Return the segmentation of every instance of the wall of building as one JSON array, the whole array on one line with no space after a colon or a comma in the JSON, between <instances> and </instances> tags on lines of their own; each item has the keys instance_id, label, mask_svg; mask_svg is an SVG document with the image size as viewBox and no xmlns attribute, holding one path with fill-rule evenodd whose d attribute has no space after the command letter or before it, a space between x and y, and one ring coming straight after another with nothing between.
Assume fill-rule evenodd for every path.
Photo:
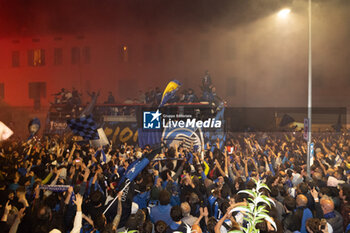
<instances>
[{"instance_id":1,"label":"wall of building","mask_svg":"<svg viewBox=\"0 0 350 233\"><path fill-rule=\"evenodd\" d=\"M178 78L183 84L183 88L193 88L199 94L199 87L205 70L209 70L219 95L225 99L230 106L247 107L304 107L307 103L307 34L305 25L296 29L280 33L280 29L284 25L274 25L270 27L262 27L271 18L247 26L228 29L195 30L177 31L176 29L159 31L129 30L109 32L86 33L82 35L49 35L33 37L7 38L0 39L0 83L4 84L5 95L3 101L12 106L33 106L33 100L29 98L29 82L46 82L47 96L40 101L45 107L54 100L52 94L59 92L60 88L77 89L83 93L84 101L88 100L86 92L101 90L99 102L103 102L107 97L108 91L112 91L120 103L127 98L136 98L139 90L146 91L157 86L163 89L169 80ZM340 82L333 82L331 77L322 74L323 63L328 61L322 57L314 56L314 106L346 106L349 99L347 73L338 74ZM34 49L45 49L45 65L34 67L28 65L28 51ZM72 50L75 46L80 49L80 62L72 65ZM55 65L54 48L62 48L62 64ZM19 52L19 66L14 68L12 58L14 50ZM81 51L88 47L90 56L87 62ZM123 46L126 46L127 58L123 55ZM322 41L316 38L316 44L322 45Z\"/></svg>"}]
</instances>

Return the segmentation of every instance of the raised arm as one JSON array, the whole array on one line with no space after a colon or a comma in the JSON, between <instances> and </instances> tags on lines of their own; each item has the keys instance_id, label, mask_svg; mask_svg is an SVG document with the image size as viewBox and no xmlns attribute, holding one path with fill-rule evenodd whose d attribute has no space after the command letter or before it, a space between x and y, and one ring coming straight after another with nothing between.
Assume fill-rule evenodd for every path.
<instances>
[{"instance_id":1,"label":"raised arm","mask_svg":"<svg viewBox=\"0 0 350 233\"><path fill-rule=\"evenodd\" d=\"M227 176L223 170L222 169L217 159L215 159L215 161L216 165L215 165L217 169L218 169L220 173L223 177L227 177Z\"/></svg>"},{"instance_id":2,"label":"raised arm","mask_svg":"<svg viewBox=\"0 0 350 233\"><path fill-rule=\"evenodd\" d=\"M76 200L73 200L73 201L77 208L77 211L74 220L74 225L72 230L71 233L79 233L81 229L82 225L82 210L81 206L82 206L83 197L79 194L76 195Z\"/></svg>"},{"instance_id":3,"label":"raised arm","mask_svg":"<svg viewBox=\"0 0 350 233\"><path fill-rule=\"evenodd\" d=\"M16 233L19 225L21 221L21 219L24 217L25 213L25 209L27 208L23 208L19 210L17 214L16 218L10 229L9 233Z\"/></svg>"},{"instance_id":4,"label":"raised arm","mask_svg":"<svg viewBox=\"0 0 350 233\"><path fill-rule=\"evenodd\" d=\"M112 225L113 223L113 230L116 231L118 227L121 217L122 213L122 204L121 202L122 192L119 192L118 195L118 205L117 214L114 219Z\"/></svg>"}]
</instances>

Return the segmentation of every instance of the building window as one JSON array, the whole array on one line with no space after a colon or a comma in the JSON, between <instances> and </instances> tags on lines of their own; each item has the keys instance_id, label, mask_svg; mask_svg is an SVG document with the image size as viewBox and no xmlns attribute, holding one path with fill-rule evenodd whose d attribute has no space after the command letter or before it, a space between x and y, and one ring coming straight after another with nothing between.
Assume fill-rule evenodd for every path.
<instances>
[{"instance_id":1,"label":"building window","mask_svg":"<svg viewBox=\"0 0 350 233\"><path fill-rule=\"evenodd\" d=\"M90 62L91 55L90 54L90 47L85 47L82 49L83 63L85 64L89 64Z\"/></svg>"},{"instance_id":2,"label":"building window","mask_svg":"<svg viewBox=\"0 0 350 233\"><path fill-rule=\"evenodd\" d=\"M200 59L202 60L206 60L210 59L210 48L209 41L201 41L200 44Z\"/></svg>"},{"instance_id":3,"label":"building window","mask_svg":"<svg viewBox=\"0 0 350 233\"><path fill-rule=\"evenodd\" d=\"M73 47L71 50L71 60L72 64L79 64L80 62L80 48L78 47Z\"/></svg>"},{"instance_id":4,"label":"building window","mask_svg":"<svg viewBox=\"0 0 350 233\"><path fill-rule=\"evenodd\" d=\"M19 51L13 51L12 54L12 67L19 67L20 65L20 55Z\"/></svg>"},{"instance_id":5,"label":"building window","mask_svg":"<svg viewBox=\"0 0 350 233\"><path fill-rule=\"evenodd\" d=\"M29 85L29 98L34 100L34 109L36 110L40 110L41 106L41 99L46 97L46 82L30 82Z\"/></svg>"},{"instance_id":6,"label":"building window","mask_svg":"<svg viewBox=\"0 0 350 233\"><path fill-rule=\"evenodd\" d=\"M54 51L54 65L62 65L63 61L63 49L61 48L55 48Z\"/></svg>"},{"instance_id":7,"label":"building window","mask_svg":"<svg viewBox=\"0 0 350 233\"><path fill-rule=\"evenodd\" d=\"M44 66L45 64L45 50L43 49L33 49L28 51L28 65L31 66L36 67L40 66Z\"/></svg>"},{"instance_id":8,"label":"building window","mask_svg":"<svg viewBox=\"0 0 350 233\"><path fill-rule=\"evenodd\" d=\"M4 90L4 83L0 83L0 100L4 99L5 95Z\"/></svg>"},{"instance_id":9,"label":"building window","mask_svg":"<svg viewBox=\"0 0 350 233\"><path fill-rule=\"evenodd\" d=\"M129 47L127 45L123 44L120 49L121 61L124 62L128 62L129 60Z\"/></svg>"}]
</instances>

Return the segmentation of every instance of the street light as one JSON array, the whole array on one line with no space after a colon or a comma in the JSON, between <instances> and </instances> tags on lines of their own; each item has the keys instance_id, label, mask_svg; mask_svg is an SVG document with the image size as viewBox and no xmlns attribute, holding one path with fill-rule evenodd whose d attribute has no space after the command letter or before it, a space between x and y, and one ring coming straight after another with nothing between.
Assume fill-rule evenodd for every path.
<instances>
[{"instance_id":1,"label":"street light","mask_svg":"<svg viewBox=\"0 0 350 233\"><path fill-rule=\"evenodd\" d=\"M284 18L285 18L290 14L291 10L292 9L286 8L281 10L280 10L277 15L279 16L277 17Z\"/></svg>"},{"instance_id":2,"label":"street light","mask_svg":"<svg viewBox=\"0 0 350 233\"><path fill-rule=\"evenodd\" d=\"M311 4L311 0L308 0L308 125L308 141L307 143L308 147L307 154L307 174L309 178L310 176L310 169L311 149L311 141L312 143L311 136L311 130L312 122L311 118L312 112L312 30L311 25L312 27L312 20L311 22L312 17Z\"/></svg>"},{"instance_id":3,"label":"street light","mask_svg":"<svg viewBox=\"0 0 350 233\"><path fill-rule=\"evenodd\" d=\"M310 176L310 169L311 163L310 165L311 156L313 156L311 153L311 147L312 139L311 141L312 119L312 26L312 5L312 1L308 0L308 106L308 111L307 115L308 119L308 128L307 147L308 145L307 154L307 174L309 178ZM285 18L290 14L291 10L289 8L285 8L281 10L277 14L279 18Z\"/></svg>"}]
</instances>

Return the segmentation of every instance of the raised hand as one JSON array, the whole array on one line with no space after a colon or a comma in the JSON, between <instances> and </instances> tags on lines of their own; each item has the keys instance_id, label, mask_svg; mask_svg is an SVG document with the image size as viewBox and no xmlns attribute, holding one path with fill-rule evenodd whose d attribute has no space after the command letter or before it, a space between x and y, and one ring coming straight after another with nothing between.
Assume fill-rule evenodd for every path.
<instances>
[{"instance_id":1,"label":"raised hand","mask_svg":"<svg viewBox=\"0 0 350 233\"><path fill-rule=\"evenodd\" d=\"M75 198L76 196L75 200L73 200L74 203L77 207L77 212L81 211L82 201L83 203L83 198L80 194L76 194Z\"/></svg>"},{"instance_id":2,"label":"raised hand","mask_svg":"<svg viewBox=\"0 0 350 233\"><path fill-rule=\"evenodd\" d=\"M204 217L208 217L209 213L208 212L208 208L206 207L204 207L203 211L203 215Z\"/></svg>"},{"instance_id":3,"label":"raised hand","mask_svg":"<svg viewBox=\"0 0 350 233\"><path fill-rule=\"evenodd\" d=\"M20 209L17 214L17 218L21 220L25 215L25 210L27 209L25 207L21 209Z\"/></svg>"},{"instance_id":4,"label":"raised hand","mask_svg":"<svg viewBox=\"0 0 350 233\"><path fill-rule=\"evenodd\" d=\"M316 189L315 188L314 186L313 190L312 188L310 192L311 194L315 201L316 198L317 200L318 198L318 193Z\"/></svg>"},{"instance_id":5,"label":"raised hand","mask_svg":"<svg viewBox=\"0 0 350 233\"><path fill-rule=\"evenodd\" d=\"M153 170L154 176L158 176L159 175L159 171L155 169Z\"/></svg>"},{"instance_id":6,"label":"raised hand","mask_svg":"<svg viewBox=\"0 0 350 233\"><path fill-rule=\"evenodd\" d=\"M12 208L12 205L8 203L11 201L8 200L5 206L5 213L8 214Z\"/></svg>"}]
</instances>

